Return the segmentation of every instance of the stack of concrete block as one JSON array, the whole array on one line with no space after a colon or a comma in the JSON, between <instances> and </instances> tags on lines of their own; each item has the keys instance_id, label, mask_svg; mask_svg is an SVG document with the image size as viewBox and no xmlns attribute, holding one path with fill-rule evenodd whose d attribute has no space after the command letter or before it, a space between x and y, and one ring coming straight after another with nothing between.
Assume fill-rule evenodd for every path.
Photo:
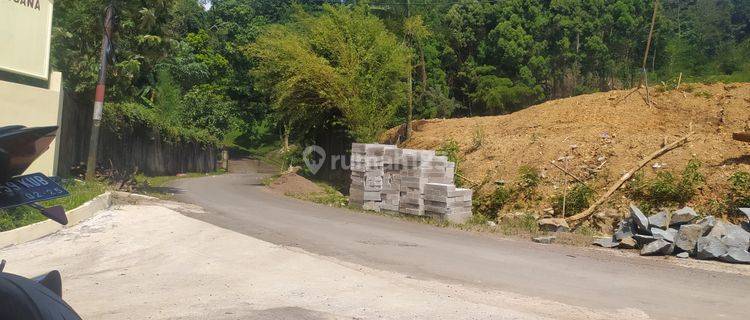
<instances>
[{"instance_id":1,"label":"stack of concrete block","mask_svg":"<svg viewBox=\"0 0 750 320\"><path fill-rule=\"evenodd\" d=\"M445 219L452 222L463 223L472 216L472 190L468 189L456 188L454 184L440 183L427 183L424 187L424 209L427 215L434 216Z\"/></svg>"},{"instance_id":2,"label":"stack of concrete block","mask_svg":"<svg viewBox=\"0 0 750 320\"><path fill-rule=\"evenodd\" d=\"M398 148L388 146L384 150L384 166L383 187L381 193L382 204L380 202L380 209L392 211L399 211L400 202L401 176L401 172L403 165L403 150Z\"/></svg>"},{"instance_id":3,"label":"stack of concrete block","mask_svg":"<svg viewBox=\"0 0 750 320\"><path fill-rule=\"evenodd\" d=\"M428 166L428 162L435 158L435 152L430 150L421 150L403 149L402 154L403 164L400 172L401 180L399 212L414 215L424 215L424 200L422 195L424 190L424 186L428 181L427 172Z\"/></svg>"},{"instance_id":4,"label":"stack of concrete block","mask_svg":"<svg viewBox=\"0 0 750 320\"><path fill-rule=\"evenodd\" d=\"M354 143L352 147L351 170L350 204L359 206L366 210L378 211L385 210L420 216L430 215L458 222L471 216L471 189L456 189L454 185L455 165L444 156L438 156L431 150L400 149L390 145ZM426 189L426 185L434 185Z\"/></svg>"},{"instance_id":5,"label":"stack of concrete block","mask_svg":"<svg viewBox=\"0 0 750 320\"><path fill-rule=\"evenodd\" d=\"M360 206L367 210L380 211L380 204L382 201L381 193L383 189L384 165L384 153L386 148L395 148L394 146L375 144L365 144L353 143L352 148L351 169L352 173L351 177L352 181L350 188L350 204Z\"/></svg>"}]
</instances>

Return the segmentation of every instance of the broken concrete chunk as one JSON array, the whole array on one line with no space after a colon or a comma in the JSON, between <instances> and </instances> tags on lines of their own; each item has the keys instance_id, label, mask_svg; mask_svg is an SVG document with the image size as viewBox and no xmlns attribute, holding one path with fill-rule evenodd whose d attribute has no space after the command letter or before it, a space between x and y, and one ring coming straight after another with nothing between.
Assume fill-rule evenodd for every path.
<instances>
[{"instance_id":1,"label":"broken concrete chunk","mask_svg":"<svg viewBox=\"0 0 750 320\"><path fill-rule=\"evenodd\" d=\"M564 218L546 218L538 220L539 229L543 231L550 232L567 232L570 230L569 226Z\"/></svg>"},{"instance_id":2,"label":"broken concrete chunk","mask_svg":"<svg viewBox=\"0 0 750 320\"><path fill-rule=\"evenodd\" d=\"M732 227L733 225L730 223L721 220L717 220L708 235L711 236L715 236L719 238L720 238L726 235Z\"/></svg>"},{"instance_id":3,"label":"broken concrete chunk","mask_svg":"<svg viewBox=\"0 0 750 320\"><path fill-rule=\"evenodd\" d=\"M674 236L675 236L675 232L664 230L657 228L651 228L651 232L654 238L658 239L662 239L667 241L669 242L673 242L675 241ZM673 230L675 229L670 229Z\"/></svg>"},{"instance_id":4,"label":"broken concrete chunk","mask_svg":"<svg viewBox=\"0 0 750 320\"><path fill-rule=\"evenodd\" d=\"M616 240L620 240L620 241L627 238L631 238L633 234L633 227L632 220L630 219L624 219L619 222L616 230L614 234L614 239Z\"/></svg>"},{"instance_id":5,"label":"broken concrete chunk","mask_svg":"<svg viewBox=\"0 0 750 320\"><path fill-rule=\"evenodd\" d=\"M721 260L727 262L731 263L750 264L750 252L736 248L730 248L726 254L720 257Z\"/></svg>"},{"instance_id":6,"label":"broken concrete chunk","mask_svg":"<svg viewBox=\"0 0 750 320\"><path fill-rule=\"evenodd\" d=\"M654 241L643 247L641 251L641 255L668 255L672 253L674 249L674 244L671 243L662 239L658 239Z\"/></svg>"},{"instance_id":7,"label":"broken concrete chunk","mask_svg":"<svg viewBox=\"0 0 750 320\"><path fill-rule=\"evenodd\" d=\"M707 235L712 229L715 225L717 220L714 216L707 216L700 220L695 223L700 225L704 228L704 232L703 236Z\"/></svg>"},{"instance_id":8,"label":"broken concrete chunk","mask_svg":"<svg viewBox=\"0 0 750 320\"><path fill-rule=\"evenodd\" d=\"M681 258L689 258L689 254L686 252L682 252L678 254L677 253L676 257Z\"/></svg>"},{"instance_id":9,"label":"broken concrete chunk","mask_svg":"<svg viewBox=\"0 0 750 320\"><path fill-rule=\"evenodd\" d=\"M692 224L690 225L685 225L681 226L679 231L675 239L675 243L676 247L691 254L694 254L697 242L699 238L703 236L704 232L704 226L697 224Z\"/></svg>"},{"instance_id":10,"label":"broken concrete chunk","mask_svg":"<svg viewBox=\"0 0 750 320\"><path fill-rule=\"evenodd\" d=\"M601 247L608 248L612 248L616 247L620 244L619 243L608 237L602 237L594 240L593 244Z\"/></svg>"},{"instance_id":11,"label":"broken concrete chunk","mask_svg":"<svg viewBox=\"0 0 750 320\"><path fill-rule=\"evenodd\" d=\"M618 246L618 248L625 249L635 249L637 246L638 245L636 240L632 237L628 237L621 240Z\"/></svg>"},{"instance_id":12,"label":"broken concrete chunk","mask_svg":"<svg viewBox=\"0 0 750 320\"><path fill-rule=\"evenodd\" d=\"M711 259L717 259L726 254L728 250L726 245L722 242L720 238L716 236L709 235L704 237L699 238L696 247L696 256L698 259L702 259L706 260Z\"/></svg>"},{"instance_id":13,"label":"broken concrete chunk","mask_svg":"<svg viewBox=\"0 0 750 320\"><path fill-rule=\"evenodd\" d=\"M698 217L698 213L694 209L690 207L685 207L678 210L673 213L671 218L670 225L680 225L692 222L692 221Z\"/></svg>"},{"instance_id":14,"label":"broken concrete chunk","mask_svg":"<svg viewBox=\"0 0 750 320\"><path fill-rule=\"evenodd\" d=\"M742 250L747 250L750 245L750 233L749 233L740 227L736 225L731 225L728 229L724 237L721 238L723 243L730 249L736 248Z\"/></svg>"},{"instance_id":15,"label":"broken concrete chunk","mask_svg":"<svg viewBox=\"0 0 750 320\"><path fill-rule=\"evenodd\" d=\"M739 208L739 211L746 216L747 216L748 219L750 219L750 208Z\"/></svg>"},{"instance_id":16,"label":"broken concrete chunk","mask_svg":"<svg viewBox=\"0 0 750 320\"><path fill-rule=\"evenodd\" d=\"M557 237L551 236L542 236L540 237L536 237L532 238L532 241L538 243L546 244L550 244L553 243L556 238Z\"/></svg>"},{"instance_id":17,"label":"broken concrete chunk","mask_svg":"<svg viewBox=\"0 0 750 320\"><path fill-rule=\"evenodd\" d=\"M649 225L651 228L655 227L659 228L666 229L669 223L669 219L668 214L666 211L662 211L658 213L650 216L649 215L648 220Z\"/></svg>"},{"instance_id":18,"label":"broken concrete chunk","mask_svg":"<svg viewBox=\"0 0 750 320\"><path fill-rule=\"evenodd\" d=\"M649 223L647 217L643 214L641 210L634 205L632 203L629 207L629 211L632 219L633 219L638 230L642 232L649 233Z\"/></svg>"},{"instance_id":19,"label":"broken concrete chunk","mask_svg":"<svg viewBox=\"0 0 750 320\"><path fill-rule=\"evenodd\" d=\"M633 234L633 239L637 242L637 246L640 248L658 239L654 238L656 237L645 235L635 234L634 236Z\"/></svg>"}]
</instances>

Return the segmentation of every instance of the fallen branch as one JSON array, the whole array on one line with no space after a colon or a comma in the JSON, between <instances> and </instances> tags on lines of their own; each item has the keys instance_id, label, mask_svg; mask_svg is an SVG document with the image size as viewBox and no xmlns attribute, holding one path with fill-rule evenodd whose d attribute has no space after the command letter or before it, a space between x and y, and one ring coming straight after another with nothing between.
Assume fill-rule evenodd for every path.
<instances>
[{"instance_id":1,"label":"fallen branch","mask_svg":"<svg viewBox=\"0 0 750 320\"><path fill-rule=\"evenodd\" d=\"M636 92L640 89L640 84L633 89L627 94L616 101L615 102L612 106L613 107L617 106L620 103L625 100L630 96Z\"/></svg>"},{"instance_id":2,"label":"fallen branch","mask_svg":"<svg viewBox=\"0 0 750 320\"><path fill-rule=\"evenodd\" d=\"M454 173L455 176L461 179L466 181L475 186L479 186L479 184L469 179L458 173Z\"/></svg>"},{"instance_id":3,"label":"fallen branch","mask_svg":"<svg viewBox=\"0 0 750 320\"><path fill-rule=\"evenodd\" d=\"M552 166L553 165L564 173L573 178L577 181L583 184L585 184L585 182L579 178L563 168L559 166L553 161L551 161Z\"/></svg>"},{"instance_id":4,"label":"fallen branch","mask_svg":"<svg viewBox=\"0 0 750 320\"><path fill-rule=\"evenodd\" d=\"M602 204L617 190L639 170L651 161L672 150L684 144L694 133L693 130L686 135L670 144L663 147L639 162L636 166L621 177L616 183L611 186L605 194L598 198L596 202L592 204L589 208L582 212L566 219L570 223L586 218L593 214L595 209Z\"/></svg>"}]
</instances>

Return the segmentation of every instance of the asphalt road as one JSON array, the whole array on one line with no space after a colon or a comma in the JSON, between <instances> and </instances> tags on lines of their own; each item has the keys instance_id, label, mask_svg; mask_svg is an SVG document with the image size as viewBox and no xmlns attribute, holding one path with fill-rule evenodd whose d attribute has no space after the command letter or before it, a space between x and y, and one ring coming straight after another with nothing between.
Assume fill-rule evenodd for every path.
<instances>
[{"instance_id":1,"label":"asphalt road","mask_svg":"<svg viewBox=\"0 0 750 320\"><path fill-rule=\"evenodd\" d=\"M414 278L429 279L499 290L589 308L605 310L637 309L656 319L747 319L750 290L750 276L682 267L658 258L649 259L624 257L601 251L554 245L542 245L524 241L501 239L459 230L442 228L380 216L327 207L284 197L270 192L260 185L260 176L252 174L231 174L220 176L181 180L174 183L179 200L203 206L209 213L187 215L209 223L276 244L298 247L307 251L378 269L398 272Z\"/></svg>"}]
</instances>

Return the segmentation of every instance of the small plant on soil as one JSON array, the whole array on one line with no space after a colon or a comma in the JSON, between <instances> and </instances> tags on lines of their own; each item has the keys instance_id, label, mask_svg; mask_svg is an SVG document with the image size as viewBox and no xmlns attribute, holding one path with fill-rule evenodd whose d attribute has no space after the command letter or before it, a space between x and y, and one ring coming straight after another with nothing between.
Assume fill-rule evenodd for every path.
<instances>
[{"instance_id":1,"label":"small plant on soil","mask_svg":"<svg viewBox=\"0 0 750 320\"><path fill-rule=\"evenodd\" d=\"M457 175L461 175L460 165L463 159L460 154L461 150L459 144L455 140L449 139L442 144L440 148L436 150L436 155L446 156L448 159L448 161L455 163L455 172ZM455 179L455 185L458 187L462 186L463 180L461 179Z\"/></svg>"},{"instance_id":2,"label":"small plant on soil","mask_svg":"<svg viewBox=\"0 0 750 320\"><path fill-rule=\"evenodd\" d=\"M537 222L536 217L531 214L526 213L520 216L508 217L504 218L499 224L501 232L505 235L509 236L514 235L535 235L540 233Z\"/></svg>"},{"instance_id":3,"label":"small plant on soil","mask_svg":"<svg viewBox=\"0 0 750 320\"><path fill-rule=\"evenodd\" d=\"M527 200L532 200L535 194L537 188L541 180L541 177L538 170L533 167L524 165L519 168L518 172L519 178L518 184L518 189L522 196Z\"/></svg>"},{"instance_id":4,"label":"small plant on soil","mask_svg":"<svg viewBox=\"0 0 750 320\"><path fill-rule=\"evenodd\" d=\"M484 140L484 131L482 127L478 125L474 128L472 135L472 145L470 149L470 153L471 152L475 151L482 147Z\"/></svg>"},{"instance_id":5,"label":"small plant on soil","mask_svg":"<svg viewBox=\"0 0 750 320\"><path fill-rule=\"evenodd\" d=\"M513 209L519 209L524 207L524 205L531 201L538 201L537 188L541 181L541 177L537 169L529 166L521 166L518 171L518 175L516 183L512 185L499 184L493 192L487 195L476 197L474 203L474 211L492 219L497 218L499 212L504 208L508 208L512 204Z\"/></svg>"},{"instance_id":6,"label":"small plant on soil","mask_svg":"<svg viewBox=\"0 0 750 320\"><path fill-rule=\"evenodd\" d=\"M564 211L565 216L570 216L581 212L589 207L591 198L592 199L594 195L593 190L583 183L578 183L566 194L563 192L559 193L552 198L552 206L555 213L563 213Z\"/></svg>"},{"instance_id":7,"label":"small plant on soil","mask_svg":"<svg viewBox=\"0 0 750 320\"><path fill-rule=\"evenodd\" d=\"M741 171L737 171L729 178L730 186L727 201L728 207L733 210L737 208L743 208L750 207L750 173Z\"/></svg>"},{"instance_id":8,"label":"small plant on soil","mask_svg":"<svg viewBox=\"0 0 750 320\"><path fill-rule=\"evenodd\" d=\"M474 212L485 216L491 219L496 219L500 210L507 205L513 196L513 191L504 185L499 185L491 194L483 196L477 197L474 203Z\"/></svg>"},{"instance_id":9,"label":"small plant on soil","mask_svg":"<svg viewBox=\"0 0 750 320\"><path fill-rule=\"evenodd\" d=\"M688 202L695 196L697 188L705 181L705 178L700 172L701 163L694 159L689 161L680 176L676 176L670 172L664 171L658 172L654 178L650 179L645 178L642 172L637 173L629 184L628 188L629 198L636 201L649 211L662 207L671 206L679 206L684 205Z\"/></svg>"},{"instance_id":10,"label":"small plant on soil","mask_svg":"<svg viewBox=\"0 0 750 320\"><path fill-rule=\"evenodd\" d=\"M713 97L713 96L714 95L707 91L702 90L694 93L694 96L699 97L708 98L706 99Z\"/></svg>"}]
</instances>

